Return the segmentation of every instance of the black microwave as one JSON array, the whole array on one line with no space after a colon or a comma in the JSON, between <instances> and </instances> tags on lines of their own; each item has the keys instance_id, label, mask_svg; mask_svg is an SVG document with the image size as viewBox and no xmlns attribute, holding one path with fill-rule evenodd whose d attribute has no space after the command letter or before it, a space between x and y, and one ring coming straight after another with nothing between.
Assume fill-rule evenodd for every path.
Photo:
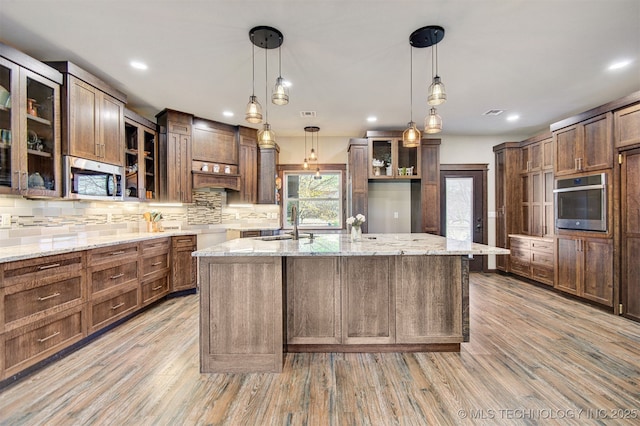
<instances>
[{"instance_id":1,"label":"black microwave","mask_svg":"<svg viewBox=\"0 0 640 426\"><path fill-rule=\"evenodd\" d=\"M124 181L124 169L123 167L65 155L64 161L65 185L65 197L73 199L104 200L123 200L122 184Z\"/></svg>"},{"instance_id":2,"label":"black microwave","mask_svg":"<svg viewBox=\"0 0 640 426\"><path fill-rule=\"evenodd\" d=\"M554 192L555 202L555 224L557 229L566 229L607 232L607 212L606 173L597 174L556 180Z\"/></svg>"}]
</instances>

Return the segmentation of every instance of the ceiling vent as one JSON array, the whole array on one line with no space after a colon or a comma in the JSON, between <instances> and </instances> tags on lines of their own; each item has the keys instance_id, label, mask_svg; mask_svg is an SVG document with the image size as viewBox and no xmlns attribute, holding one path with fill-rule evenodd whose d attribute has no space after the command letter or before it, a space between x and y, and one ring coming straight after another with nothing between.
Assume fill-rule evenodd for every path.
<instances>
[{"instance_id":1,"label":"ceiling vent","mask_svg":"<svg viewBox=\"0 0 640 426\"><path fill-rule=\"evenodd\" d=\"M482 114L482 115L489 116L497 116L503 113L505 111L503 110L495 109L491 109Z\"/></svg>"},{"instance_id":2,"label":"ceiling vent","mask_svg":"<svg viewBox=\"0 0 640 426\"><path fill-rule=\"evenodd\" d=\"M316 116L316 111L300 111L300 117L305 118L315 118Z\"/></svg>"}]
</instances>

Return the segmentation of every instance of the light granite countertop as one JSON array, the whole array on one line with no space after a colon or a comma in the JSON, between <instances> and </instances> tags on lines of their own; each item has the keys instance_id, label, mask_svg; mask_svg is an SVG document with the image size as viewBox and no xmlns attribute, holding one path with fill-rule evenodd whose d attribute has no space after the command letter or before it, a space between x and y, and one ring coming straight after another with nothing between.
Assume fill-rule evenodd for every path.
<instances>
[{"instance_id":1,"label":"light granite countertop","mask_svg":"<svg viewBox=\"0 0 640 426\"><path fill-rule=\"evenodd\" d=\"M0 247L0 263L42 257L50 255L60 254L131 242L135 242L158 238L162 238L183 235L193 235L198 233L196 231L170 231L154 233L126 233L104 236L96 236L88 237L80 235L78 236L52 236L44 237L37 243L14 246Z\"/></svg>"},{"instance_id":2,"label":"light granite countertop","mask_svg":"<svg viewBox=\"0 0 640 426\"><path fill-rule=\"evenodd\" d=\"M453 240L430 234L363 234L361 241L352 242L349 234L320 234L311 239L307 238L276 240L271 237L247 238L231 240L195 252L191 255L198 257L240 256L361 256L424 255L482 255L509 254L509 250L475 243Z\"/></svg>"}]
</instances>

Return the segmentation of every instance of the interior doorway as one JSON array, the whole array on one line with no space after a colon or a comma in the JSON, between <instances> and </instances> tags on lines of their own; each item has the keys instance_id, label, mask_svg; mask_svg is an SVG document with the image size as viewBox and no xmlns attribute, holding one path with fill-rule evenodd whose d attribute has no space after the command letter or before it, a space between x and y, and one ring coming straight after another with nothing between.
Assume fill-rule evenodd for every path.
<instances>
[{"instance_id":1,"label":"interior doorway","mask_svg":"<svg viewBox=\"0 0 640 426\"><path fill-rule=\"evenodd\" d=\"M487 244L488 239L487 228L487 178L488 164L454 164L450 165L441 165L440 180L441 187L440 200L441 235L462 240L466 240L478 243ZM468 262L470 271L487 271L487 256L476 256Z\"/></svg>"},{"instance_id":2,"label":"interior doorway","mask_svg":"<svg viewBox=\"0 0 640 426\"><path fill-rule=\"evenodd\" d=\"M623 315L636 321L640 321L640 262L638 262L638 254L640 250L640 149L635 149L622 153L621 176L621 239L622 251L621 260L621 302L623 306Z\"/></svg>"}]
</instances>

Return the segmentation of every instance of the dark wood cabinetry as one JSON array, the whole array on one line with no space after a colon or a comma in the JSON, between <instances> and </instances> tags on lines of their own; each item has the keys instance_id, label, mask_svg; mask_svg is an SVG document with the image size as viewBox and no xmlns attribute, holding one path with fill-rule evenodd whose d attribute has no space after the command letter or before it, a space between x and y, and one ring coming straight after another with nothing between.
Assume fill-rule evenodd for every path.
<instances>
[{"instance_id":1,"label":"dark wood cabinetry","mask_svg":"<svg viewBox=\"0 0 640 426\"><path fill-rule=\"evenodd\" d=\"M192 199L192 179L191 175L192 163L191 145L192 129L192 115L172 110L164 110L156 116L159 127L158 170L160 200L165 201L173 201L190 203Z\"/></svg>"},{"instance_id":2,"label":"dark wood cabinetry","mask_svg":"<svg viewBox=\"0 0 640 426\"><path fill-rule=\"evenodd\" d=\"M555 259L554 252L554 240L551 238L541 238L522 235L512 235L510 238L510 272L545 284L554 285L554 265Z\"/></svg>"},{"instance_id":3,"label":"dark wood cabinetry","mask_svg":"<svg viewBox=\"0 0 640 426\"><path fill-rule=\"evenodd\" d=\"M640 102L614 112L614 120L615 136L614 134L615 146L618 148L640 144Z\"/></svg>"},{"instance_id":4,"label":"dark wood cabinetry","mask_svg":"<svg viewBox=\"0 0 640 426\"><path fill-rule=\"evenodd\" d=\"M495 180L496 218L496 247L509 248L509 235L520 233L521 210L515 207L521 204L521 187L519 177L521 169L520 162L521 158L519 142L507 142L493 147L495 155ZM497 255L496 260L496 268L504 272L509 272L509 255Z\"/></svg>"},{"instance_id":5,"label":"dark wood cabinetry","mask_svg":"<svg viewBox=\"0 0 640 426\"><path fill-rule=\"evenodd\" d=\"M125 171L126 175L125 196L129 198L137 198L141 200L154 200L157 196L157 138L156 124L129 110L125 110Z\"/></svg>"},{"instance_id":6,"label":"dark wood cabinetry","mask_svg":"<svg viewBox=\"0 0 640 426\"><path fill-rule=\"evenodd\" d=\"M521 159L520 164L522 168L520 177L521 183L521 225L520 232L526 235L539 236L552 236L554 232L554 204L553 190L554 184L553 161L553 140L550 133L545 133L521 142Z\"/></svg>"},{"instance_id":7,"label":"dark wood cabinetry","mask_svg":"<svg viewBox=\"0 0 640 426\"><path fill-rule=\"evenodd\" d=\"M558 129L553 131L553 136L555 143L555 173L557 176L612 168L613 160L612 127L612 112L607 112L564 128L557 128L558 124L552 126Z\"/></svg>"},{"instance_id":8,"label":"dark wood cabinetry","mask_svg":"<svg viewBox=\"0 0 640 426\"><path fill-rule=\"evenodd\" d=\"M278 193L279 188L277 174L277 167L279 160L279 146L277 145L273 148L258 148L258 163L257 202L260 204L279 204Z\"/></svg>"},{"instance_id":9,"label":"dark wood cabinetry","mask_svg":"<svg viewBox=\"0 0 640 426\"><path fill-rule=\"evenodd\" d=\"M225 165L238 165L238 145L236 136L237 128L234 126L205 119L195 117L193 123L192 156L193 160L209 163L217 163Z\"/></svg>"},{"instance_id":10,"label":"dark wood cabinetry","mask_svg":"<svg viewBox=\"0 0 640 426\"><path fill-rule=\"evenodd\" d=\"M0 128L2 135L0 142L0 194L7 194L46 197L59 197L62 192L61 167L61 144L60 89L63 79L61 74L56 70L0 42L0 85L9 93L3 93L3 102L0 106Z\"/></svg>"},{"instance_id":11,"label":"dark wood cabinetry","mask_svg":"<svg viewBox=\"0 0 640 426\"><path fill-rule=\"evenodd\" d=\"M613 302L613 243L612 239L590 237L557 235L556 263L557 265L556 272L555 288L593 301L611 307Z\"/></svg>"},{"instance_id":12,"label":"dark wood cabinetry","mask_svg":"<svg viewBox=\"0 0 640 426\"><path fill-rule=\"evenodd\" d=\"M238 147L239 153L238 164L238 168L240 172L240 190L237 197L239 202L244 203L254 204L258 202L258 156L257 135L256 130L240 126L238 129Z\"/></svg>"},{"instance_id":13,"label":"dark wood cabinetry","mask_svg":"<svg viewBox=\"0 0 640 426\"><path fill-rule=\"evenodd\" d=\"M124 112L127 96L111 87L106 83L71 62L50 62L49 64L60 71L64 77L64 88L62 97L63 133L63 154L103 162L120 166L124 166Z\"/></svg>"},{"instance_id":14,"label":"dark wood cabinetry","mask_svg":"<svg viewBox=\"0 0 640 426\"><path fill-rule=\"evenodd\" d=\"M368 131L366 136L369 144L368 155L368 179L421 179L421 145L409 148L403 146L402 137L402 132L398 131ZM374 160L381 162L380 165L375 165Z\"/></svg>"},{"instance_id":15,"label":"dark wood cabinetry","mask_svg":"<svg viewBox=\"0 0 640 426\"><path fill-rule=\"evenodd\" d=\"M417 201L418 197L411 196L412 212L412 221L416 221L411 226L412 232L419 232L430 233L438 235L441 233L440 208L440 139L423 139L421 142L421 180L418 189L416 181L412 183L412 191L415 187L420 192L419 203ZM419 208L419 213L415 210Z\"/></svg>"},{"instance_id":16,"label":"dark wood cabinetry","mask_svg":"<svg viewBox=\"0 0 640 426\"><path fill-rule=\"evenodd\" d=\"M197 249L196 235L187 235L185 236L175 236L171 238L171 282L170 284L172 292L188 290L196 288L197 263L197 259L190 254Z\"/></svg>"},{"instance_id":17,"label":"dark wood cabinetry","mask_svg":"<svg viewBox=\"0 0 640 426\"><path fill-rule=\"evenodd\" d=\"M348 202L347 211L347 216L354 216L360 213L367 214L368 210L368 139L350 139L348 150L348 168L347 172L348 186L349 193L347 198ZM368 224L366 221L362 226L362 232L368 232Z\"/></svg>"}]
</instances>

